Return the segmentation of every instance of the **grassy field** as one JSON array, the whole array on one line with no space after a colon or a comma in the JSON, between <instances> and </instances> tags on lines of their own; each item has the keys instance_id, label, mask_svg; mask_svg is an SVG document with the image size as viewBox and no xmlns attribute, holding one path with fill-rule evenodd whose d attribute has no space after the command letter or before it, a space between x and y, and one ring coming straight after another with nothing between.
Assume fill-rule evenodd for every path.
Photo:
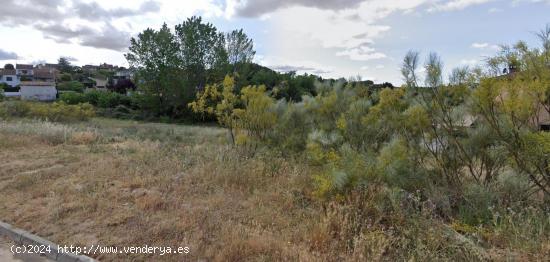
<instances>
[{"instance_id":1,"label":"grassy field","mask_svg":"<svg viewBox=\"0 0 550 262\"><path fill-rule=\"evenodd\" d=\"M219 128L149 124L103 119L94 119L88 123L67 125L42 122L24 121L0 122L0 156L3 160L0 166L0 217L7 222L62 244L118 246L189 246L192 250L186 259L240 260L250 258L265 260L272 258L315 260L316 254L309 251L305 238L320 215L319 211L308 199L307 192L302 191L307 182L307 171L284 161L271 158L267 166L260 156L250 159L241 158L226 143L226 133ZM134 255L129 256L99 255L99 259L108 261L121 260L147 260L147 256ZM181 255L163 256L163 260L181 261Z\"/></svg>"},{"instance_id":2,"label":"grassy field","mask_svg":"<svg viewBox=\"0 0 550 262\"><path fill-rule=\"evenodd\" d=\"M499 238L494 234L487 234L494 239L485 247L464 236L439 220L427 218L412 219L404 212L388 211L374 203L381 203L379 192L360 196L351 196L345 201L323 202L313 196L312 169L299 158L282 158L273 153L260 151L252 157L228 145L227 132L221 128L147 123L95 118L85 123L64 124L27 120L0 121L0 219L63 245L142 246L189 246L191 252L186 255L129 255L97 254L92 256L103 261L175 261L204 259L208 261L342 261L410 259L418 261L429 260L521 260L542 259L549 254L541 254L539 250L550 250L550 244L533 243L534 247L514 250L507 244L497 245ZM402 225L398 229L380 225Z\"/></svg>"}]
</instances>

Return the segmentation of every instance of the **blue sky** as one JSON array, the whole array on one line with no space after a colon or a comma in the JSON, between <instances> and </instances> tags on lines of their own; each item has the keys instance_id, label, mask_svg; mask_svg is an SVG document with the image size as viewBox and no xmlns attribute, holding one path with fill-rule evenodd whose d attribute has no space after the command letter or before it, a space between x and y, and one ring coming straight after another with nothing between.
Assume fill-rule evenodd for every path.
<instances>
[{"instance_id":1,"label":"blue sky","mask_svg":"<svg viewBox=\"0 0 550 262\"><path fill-rule=\"evenodd\" d=\"M550 0L337 0L134 0L0 0L3 9L0 13L0 33L4 36L0 44L0 63L22 63L53 62L60 56L70 56L75 64L96 64L103 62L125 65L124 53L130 38L148 27L158 28L164 21L172 26L192 15L200 15L223 31L242 27L255 41L258 63L280 70L296 70L301 73L315 73L327 77L343 77L358 76L378 82L389 81L400 85L401 79L398 68L402 57L410 49L421 51L424 55L433 50L443 57L447 70L464 65L474 66L481 63L485 57L494 55L499 44L510 44L523 39L533 46L539 45L533 33L550 22Z\"/></svg>"}]
</instances>

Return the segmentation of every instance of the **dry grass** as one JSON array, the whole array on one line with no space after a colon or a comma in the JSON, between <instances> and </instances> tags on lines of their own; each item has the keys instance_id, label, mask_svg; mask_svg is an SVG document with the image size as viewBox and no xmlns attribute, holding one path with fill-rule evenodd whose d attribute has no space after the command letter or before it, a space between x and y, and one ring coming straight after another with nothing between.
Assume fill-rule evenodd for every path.
<instances>
[{"instance_id":1,"label":"dry grass","mask_svg":"<svg viewBox=\"0 0 550 262\"><path fill-rule=\"evenodd\" d=\"M0 158L11 160L0 163L0 217L4 220L62 244L121 246L191 246L191 253L184 259L202 259L222 261L297 259L317 260L307 247L292 242L308 231L303 222L317 217L320 213L297 204L293 196L305 188L307 170L291 166L285 162L278 168L268 167L262 159L241 160L229 146L219 143L225 141L226 131L215 128L159 125L107 120L95 120L87 126L80 124L70 127L70 132L63 132L64 139L53 143L42 135L41 130L54 124L46 123L39 129L39 123L5 122L0 130ZM99 259L109 261L146 261L156 257L133 255L128 256L98 255ZM163 256L161 260L181 261L181 256ZM83 131L92 128L98 132ZM264 175L264 171L270 169L269 175Z\"/></svg>"},{"instance_id":2,"label":"dry grass","mask_svg":"<svg viewBox=\"0 0 550 262\"><path fill-rule=\"evenodd\" d=\"M276 157L264 152L252 158L245 158L225 143L227 132L217 128L181 126L101 119L69 126L40 122L2 122L0 128L0 183L0 219L62 244L85 245L100 244L104 246L189 246L192 252L187 255L146 256L142 255L94 255L102 261L180 261L184 260L230 261L340 261L389 260L400 258L446 260L482 260L483 256L468 253L470 249L444 234L444 227L426 222L412 226L402 214L385 215L372 196L362 196L348 202L357 202L351 205L324 204L313 197L309 167L298 162ZM512 252L498 249L494 256L504 258ZM385 224L404 225L400 230L384 227Z\"/></svg>"}]
</instances>

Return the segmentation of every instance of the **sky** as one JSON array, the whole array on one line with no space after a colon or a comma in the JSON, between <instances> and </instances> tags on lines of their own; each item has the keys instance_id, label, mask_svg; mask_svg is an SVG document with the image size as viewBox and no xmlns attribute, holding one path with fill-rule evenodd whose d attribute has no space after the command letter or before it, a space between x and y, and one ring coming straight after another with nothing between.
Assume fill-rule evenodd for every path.
<instances>
[{"instance_id":1,"label":"sky","mask_svg":"<svg viewBox=\"0 0 550 262\"><path fill-rule=\"evenodd\" d=\"M523 40L532 46L539 45L535 33L550 23L550 0L116 0L0 0L0 64L11 63L33 63L54 62L61 56L68 57L72 63L78 65L106 63L128 66L124 56L131 38L147 28L158 28L165 22L172 28L191 16L196 15L215 25L218 29L225 32L241 28L253 39L257 53L255 62L279 71L295 71L335 78L357 76L379 82L402 83L399 69L402 58L408 50L417 50L425 57L430 52L436 52L442 56L447 73L454 67L479 65L488 57L496 54L499 45L510 44Z\"/></svg>"}]
</instances>

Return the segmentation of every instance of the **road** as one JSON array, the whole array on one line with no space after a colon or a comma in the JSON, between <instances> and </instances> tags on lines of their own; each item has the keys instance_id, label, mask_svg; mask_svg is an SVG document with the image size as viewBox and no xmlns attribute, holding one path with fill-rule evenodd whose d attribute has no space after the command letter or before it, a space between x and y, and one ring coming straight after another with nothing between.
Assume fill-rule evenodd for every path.
<instances>
[{"instance_id":1,"label":"road","mask_svg":"<svg viewBox=\"0 0 550 262\"><path fill-rule=\"evenodd\" d=\"M35 255L29 254L21 254L15 255L10 251L10 247L14 244L13 243L0 236L0 261L3 262L45 262L50 261L46 259L46 258Z\"/></svg>"}]
</instances>

